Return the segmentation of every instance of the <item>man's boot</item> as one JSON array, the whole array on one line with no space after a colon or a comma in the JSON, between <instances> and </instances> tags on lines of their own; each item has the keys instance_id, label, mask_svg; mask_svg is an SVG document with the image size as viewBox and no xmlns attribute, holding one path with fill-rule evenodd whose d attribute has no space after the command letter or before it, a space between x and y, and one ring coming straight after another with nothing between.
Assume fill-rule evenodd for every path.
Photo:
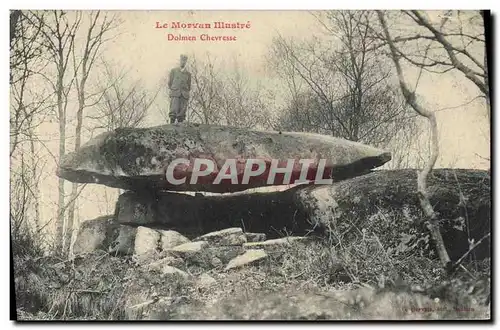
<instances>
[{"instance_id":1,"label":"man's boot","mask_svg":"<svg viewBox=\"0 0 500 330\"><path fill-rule=\"evenodd\" d=\"M175 124L175 122L176 118L174 117L170 117L170 124Z\"/></svg>"}]
</instances>

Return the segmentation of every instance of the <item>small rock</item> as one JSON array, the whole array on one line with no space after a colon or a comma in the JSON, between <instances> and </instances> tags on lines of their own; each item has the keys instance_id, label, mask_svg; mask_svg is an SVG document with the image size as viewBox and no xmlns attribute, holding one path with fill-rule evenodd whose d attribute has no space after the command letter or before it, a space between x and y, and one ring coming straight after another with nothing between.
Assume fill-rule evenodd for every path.
<instances>
[{"instance_id":1,"label":"small rock","mask_svg":"<svg viewBox=\"0 0 500 330\"><path fill-rule=\"evenodd\" d=\"M204 249L211 257L215 257L222 261L223 264L226 264L231 260L245 252L245 249L240 245L236 246L210 246Z\"/></svg>"},{"instance_id":2,"label":"small rock","mask_svg":"<svg viewBox=\"0 0 500 330\"><path fill-rule=\"evenodd\" d=\"M119 225L119 235L113 243L113 247L110 249L110 253L115 253L124 255L128 255L134 252L135 241L137 233L137 228L132 226L124 225Z\"/></svg>"},{"instance_id":3,"label":"small rock","mask_svg":"<svg viewBox=\"0 0 500 330\"><path fill-rule=\"evenodd\" d=\"M198 241L196 242L190 242L179 245L174 247L170 249L168 249L168 251L173 252L180 255L186 255L193 254L199 252L205 247L209 244L205 241Z\"/></svg>"},{"instance_id":4,"label":"small rock","mask_svg":"<svg viewBox=\"0 0 500 330\"><path fill-rule=\"evenodd\" d=\"M181 276L182 278L187 279L189 278L189 274L175 267L170 266L165 264L161 270L162 274L177 274Z\"/></svg>"},{"instance_id":5,"label":"small rock","mask_svg":"<svg viewBox=\"0 0 500 330\"><path fill-rule=\"evenodd\" d=\"M204 273L200 275L196 283L196 287L206 289L216 284L217 282L213 277L205 273Z\"/></svg>"},{"instance_id":6,"label":"small rock","mask_svg":"<svg viewBox=\"0 0 500 330\"><path fill-rule=\"evenodd\" d=\"M277 239L273 239L260 242L252 242L243 244L244 249L245 248L251 248L249 249L258 248L271 249L279 247L288 246L294 243L302 241L307 241L308 239L307 237L291 236L287 237L285 237Z\"/></svg>"},{"instance_id":7,"label":"small rock","mask_svg":"<svg viewBox=\"0 0 500 330\"><path fill-rule=\"evenodd\" d=\"M225 270L227 270L238 267L251 264L259 260L261 260L267 257L268 256L266 252L264 250L260 249L257 249L253 250L248 250L243 254L231 260L226 267Z\"/></svg>"},{"instance_id":8,"label":"small rock","mask_svg":"<svg viewBox=\"0 0 500 330\"><path fill-rule=\"evenodd\" d=\"M172 256L167 256L167 257L157 260L151 263L146 266L148 270L155 270L160 271L162 270L164 266L172 266L176 267L182 264L183 260L179 258L176 258Z\"/></svg>"},{"instance_id":9,"label":"small rock","mask_svg":"<svg viewBox=\"0 0 500 330\"><path fill-rule=\"evenodd\" d=\"M144 261L153 258L158 252L158 246L160 239L160 233L153 229L141 226L138 226L136 234L134 248L134 255L138 261Z\"/></svg>"},{"instance_id":10,"label":"small rock","mask_svg":"<svg viewBox=\"0 0 500 330\"><path fill-rule=\"evenodd\" d=\"M210 243L224 246L228 246L241 245L247 242L247 239L241 228L237 227L229 228L222 230L208 233L196 238L194 241L206 241Z\"/></svg>"},{"instance_id":11,"label":"small rock","mask_svg":"<svg viewBox=\"0 0 500 330\"><path fill-rule=\"evenodd\" d=\"M252 233L246 232L245 235L248 243L249 242L261 242L266 240L266 234L262 233Z\"/></svg>"},{"instance_id":12,"label":"small rock","mask_svg":"<svg viewBox=\"0 0 500 330\"><path fill-rule=\"evenodd\" d=\"M157 230L160 232L161 238L161 246L163 250L167 250L176 246L186 243L190 242L190 240L181 234L176 231L170 230Z\"/></svg>"},{"instance_id":13,"label":"small rock","mask_svg":"<svg viewBox=\"0 0 500 330\"><path fill-rule=\"evenodd\" d=\"M221 260L217 257L213 257L211 260L211 264L214 268L221 267L223 264Z\"/></svg>"}]
</instances>

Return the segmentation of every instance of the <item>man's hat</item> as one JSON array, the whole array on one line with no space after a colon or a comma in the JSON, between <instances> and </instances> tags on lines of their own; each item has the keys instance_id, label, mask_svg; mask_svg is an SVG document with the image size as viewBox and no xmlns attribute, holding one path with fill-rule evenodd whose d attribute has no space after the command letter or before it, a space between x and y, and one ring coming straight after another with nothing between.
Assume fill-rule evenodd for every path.
<instances>
[{"instance_id":1,"label":"man's hat","mask_svg":"<svg viewBox=\"0 0 500 330\"><path fill-rule=\"evenodd\" d=\"M186 59L189 57L187 55L183 54L181 54L180 57L182 60L183 58Z\"/></svg>"}]
</instances>

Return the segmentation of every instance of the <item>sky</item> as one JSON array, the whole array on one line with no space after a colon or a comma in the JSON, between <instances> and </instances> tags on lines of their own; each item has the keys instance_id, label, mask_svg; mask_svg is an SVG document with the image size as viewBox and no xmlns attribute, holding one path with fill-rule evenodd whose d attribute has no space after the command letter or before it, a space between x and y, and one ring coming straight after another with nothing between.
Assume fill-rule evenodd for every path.
<instances>
[{"instance_id":1,"label":"sky","mask_svg":"<svg viewBox=\"0 0 500 330\"><path fill-rule=\"evenodd\" d=\"M305 39L320 34L320 28L312 15L305 11L122 11L115 13L121 22L120 26L115 32L117 37L107 43L103 53L104 58L129 69L127 77L130 81L141 79L147 89L154 91L161 88L165 77L170 69L177 65L180 54L185 53L201 57L208 53L217 58L223 63L228 63L235 55L254 81L269 81L270 74L266 69L265 61L273 36L279 33L283 36ZM461 105L475 98L478 94L477 87L465 79L461 73L454 72L444 75L432 75L424 74L420 80L417 93L422 102L430 109L436 112L440 134L440 145L441 153L436 167L478 168L487 169L490 163L483 158L489 158L490 143L489 136L489 125L484 102L478 99L466 105ZM112 213L118 193L116 189L106 189L102 186L88 185L78 203L80 221ZM47 173L41 183L42 215L45 221L55 217L55 207L57 199L57 180L54 163L48 163L44 169ZM236 30L206 29L177 29L172 27L172 23L195 23L212 24L220 21L230 23L239 22L251 26ZM46 122L41 126L40 131L47 141L47 145L53 154L57 154L57 123ZM165 123L163 117L157 108L168 107L168 101L164 93L160 93L155 105L148 115L147 125L152 126ZM237 41L200 41L202 33L212 36L235 36ZM197 41L169 41L168 34L197 37ZM416 72L406 67L406 72L410 81L415 78ZM158 23L161 27L167 23L167 28L157 28Z\"/></svg>"}]
</instances>

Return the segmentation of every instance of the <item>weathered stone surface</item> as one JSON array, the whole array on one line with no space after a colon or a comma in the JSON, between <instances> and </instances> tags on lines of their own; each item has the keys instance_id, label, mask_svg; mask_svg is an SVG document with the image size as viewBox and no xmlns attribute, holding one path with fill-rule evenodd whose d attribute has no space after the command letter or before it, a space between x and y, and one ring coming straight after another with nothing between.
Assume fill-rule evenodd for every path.
<instances>
[{"instance_id":1,"label":"weathered stone surface","mask_svg":"<svg viewBox=\"0 0 500 330\"><path fill-rule=\"evenodd\" d=\"M305 221L307 217L297 200L295 190L304 188L299 186L289 190L276 192L262 193L246 193L226 195L198 197L181 193L161 192L149 197L141 192L126 192L120 196L117 205L117 219L121 224L140 225L175 230L192 239L207 233L233 227L244 227L246 231L265 233L271 238L277 238L280 232L304 233L312 227Z\"/></svg>"},{"instance_id":2,"label":"weathered stone surface","mask_svg":"<svg viewBox=\"0 0 500 330\"><path fill-rule=\"evenodd\" d=\"M206 241L212 244L218 244L216 245L226 246L241 245L247 242L246 237L241 228L237 227L232 227L234 228L229 228L222 230L209 233L196 238L194 241Z\"/></svg>"},{"instance_id":3,"label":"weathered stone surface","mask_svg":"<svg viewBox=\"0 0 500 330\"><path fill-rule=\"evenodd\" d=\"M108 186L130 190L146 190L150 191L163 190L191 191L232 192L266 185L271 161L276 158L281 164L291 158L312 160L316 163L309 167L307 180L314 180L318 169L318 159L326 159L324 177L332 177L337 180L358 175L387 162L391 157L389 152L358 143L328 136L306 133L271 132L257 131L233 127L187 123L181 125L167 125L148 128L121 128L99 135L88 142L77 151L66 155L58 168L57 175L72 182L104 184ZM230 179L223 179L221 184L212 184L226 159L237 159L243 161L237 163L239 183L241 181L246 159L261 159L266 163L267 169L263 174L250 178L249 184L231 184ZM202 158L214 161L218 165L211 174L191 185L192 163L195 158ZM177 186L165 180L165 171L172 161L181 158L191 160L190 166L175 167L174 178L186 177L186 182ZM301 167L297 166L292 173L292 184L300 177ZM272 185L283 184L283 175L279 174Z\"/></svg>"},{"instance_id":4,"label":"weathered stone surface","mask_svg":"<svg viewBox=\"0 0 500 330\"><path fill-rule=\"evenodd\" d=\"M329 230L351 231L349 240L361 239L355 233L364 228L378 235L386 247L400 251L413 245L416 250L411 253L429 249L424 243L426 230L417 223L423 216L416 192L417 170L399 170L381 171L323 186L301 185L285 191L265 193L253 193L198 197L183 194L162 192L151 198L139 193L128 192L120 196L117 206L117 220L124 224L155 226L176 230L191 238L209 232L232 227L244 227L247 231L265 233L269 239L280 237L280 233L290 233L294 235L304 235L308 233L330 236ZM440 169L432 171L428 179L430 200L441 219L443 237L451 258L457 260L468 248L468 234L477 241L490 231L491 205L490 176L487 171ZM489 256L490 242L486 239L476 251L475 256L479 259Z\"/></svg>"},{"instance_id":5,"label":"weathered stone surface","mask_svg":"<svg viewBox=\"0 0 500 330\"><path fill-rule=\"evenodd\" d=\"M202 229L202 218L204 215L200 212L209 212L210 209L199 208L204 202L204 197L196 197L182 193L174 193L164 192L154 193L143 191L138 192L128 191L119 196L115 212L119 223L137 226L143 226L154 227L158 229L174 230L179 232L191 239L207 232ZM215 229L216 230L223 229L229 226Z\"/></svg>"},{"instance_id":6,"label":"weathered stone surface","mask_svg":"<svg viewBox=\"0 0 500 330\"><path fill-rule=\"evenodd\" d=\"M143 261L150 260L155 257L159 255L159 243L161 238L160 233L156 230L150 228L139 226L137 230L134 247L134 255L138 261Z\"/></svg>"},{"instance_id":7,"label":"weathered stone surface","mask_svg":"<svg viewBox=\"0 0 500 330\"><path fill-rule=\"evenodd\" d=\"M173 252L180 255L188 255L196 253L202 251L207 245L208 247L208 243L204 241L200 241L196 242L190 242L179 245L168 250L169 252Z\"/></svg>"},{"instance_id":8,"label":"weathered stone surface","mask_svg":"<svg viewBox=\"0 0 500 330\"><path fill-rule=\"evenodd\" d=\"M73 247L73 254L77 255L84 253L89 253L98 250L102 250L107 251L112 244L112 242L118 235L119 224L114 222L113 216L103 216L95 219L82 222Z\"/></svg>"},{"instance_id":9,"label":"weathered stone surface","mask_svg":"<svg viewBox=\"0 0 500 330\"><path fill-rule=\"evenodd\" d=\"M267 257L267 254L264 250L260 249L250 249L252 250L248 250L243 254L231 260L227 265L225 269L226 270L227 270L252 264Z\"/></svg>"},{"instance_id":10,"label":"weathered stone surface","mask_svg":"<svg viewBox=\"0 0 500 330\"><path fill-rule=\"evenodd\" d=\"M333 230L345 234L343 239L351 241L361 239L363 234L361 231L378 236L383 242L385 248L391 252L417 255L433 247L427 230L421 221L425 219L417 195L417 170L395 170L393 171L376 171L367 175L339 182L331 186L310 187L297 191L297 196L303 209L310 215L308 221L320 232L327 233ZM477 241L490 231L491 206L490 175L484 170L438 169L431 172L427 180L429 199L440 219L441 231L445 245L452 260L458 260L468 249L469 245L468 241L469 237ZM480 259L490 256L490 243L489 238L475 250L475 258Z\"/></svg>"},{"instance_id":11,"label":"weathered stone surface","mask_svg":"<svg viewBox=\"0 0 500 330\"><path fill-rule=\"evenodd\" d=\"M162 250L167 250L176 246L189 242L189 239L177 232L172 230L158 230L161 236L161 246Z\"/></svg>"},{"instance_id":12,"label":"weathered stone surface","mask_svg":"<svg viewBox=\"0 0 500 330\"><path fill-rule=\"evenodd\" d=\"M110 250L110 253L114 253L118 254L125 255L133 254L135 246L135 240L137 232L137 228L125 225L120 225L119 230L119 234L117 238L113 243L113 245Z\"/></svg>"},{"instance_id":13,"label":"weathered stone surface","mask_svg":"<svg viewBox=\"0 0 500 330\"><path fill-rule=\"evenodd\" d=\"M258 242L265 241L266 239L266 234L262 233L253 233L245 232L245 235L247 239L247 242Z\"/></svg>"}]
</instances>

